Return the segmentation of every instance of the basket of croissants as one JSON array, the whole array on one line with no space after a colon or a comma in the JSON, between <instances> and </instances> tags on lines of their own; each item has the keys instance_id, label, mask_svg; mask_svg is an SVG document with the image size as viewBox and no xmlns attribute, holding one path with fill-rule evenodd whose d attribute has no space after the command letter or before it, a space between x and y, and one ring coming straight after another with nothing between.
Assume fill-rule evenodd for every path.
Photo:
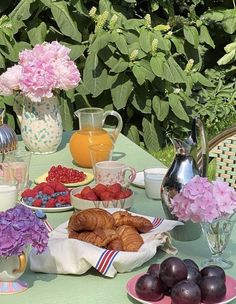
<instances>
[{"instance_id":1,"label":"basket of croissants","mask_svg":"<svg viewBox=\"0 0 236 304\"><path fill-rule=\"evenodd\" d=\"M93 245L111 250L137 252L144 242L140 233L146 233L153 229L151 221L144 217L133 215L127 211L121 210L111 213L104 209L96 208L91 208L74 213L70 218L68 224L68 237L93 244Z\"/></svg>"}]
</instances>

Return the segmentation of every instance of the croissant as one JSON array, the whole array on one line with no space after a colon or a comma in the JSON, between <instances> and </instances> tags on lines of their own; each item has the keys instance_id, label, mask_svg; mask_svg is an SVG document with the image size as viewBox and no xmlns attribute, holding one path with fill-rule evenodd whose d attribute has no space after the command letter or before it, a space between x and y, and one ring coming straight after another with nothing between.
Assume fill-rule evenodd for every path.
<instances>
[{"instance_id":1,"label":"croissant","mask_svg":"<svg viewBox=\"0 0 236 304\"><path fill-rule=\"evenodd\" d=\"M71 238L87 242L99 247L105 247L114 240L118 238L120 238L119 237L116 231L112 229L104 229L98 228L93 231L85 231L81 232L71 231L69 233L69 238Z\"/></svg>"},{"instance_id":2,"label":"croissant","mask_svg":"<svg viewBox=\"0 0 236 304\"><path fill-rule=\"evenodd\" d=\"M107 249L112 250L119 251L123 251L123 247L121 238L118 234L118 238L115 239L108 244Z\"/></svg>"},{"instance_id":3,"label":"croissant","mask_svg":"<svg viewBox=\"0 0 236 304\"><path fill-rule=\"evenodd\" d=\"M114 219L111 214L107 211L103 209L96 208L92 208L90 209L83 210L81 211L73 214L70 219L68 225L68 231L78 231L76 232L83 231L92 231L96 229L97 228L109 229L113 228L114 224Z\"/></svg>"},{"instance_id":4,"label":"croissant","mask_svg":"<svg viewBox=\"0 0 236 304\"><path fill-rule=\"evenodd\" d=\"M139 216L134 216L129 213L130 212L124 211L116 211L118 212L114 212L112 215L115 221L115 226L118 227L122 225L126 225L131 226L137 229L139 232L144 233L145 233L151 230L153 227L152 223L147 219L143 217Z\"/></svg>"},{"instance_id":5,"label":"croissant","mask_svg":"<svg viewBox=\"0 0 236 304\"><path fill-rule=\"evenodd\" d=\"M135 228L127 225L121 225L123 226L119 226L116 231L121 238L122 243L123 251L127 251L134 252L138 251L144 242L142 238L138 232Z\"/></svg>"}]
</instances>

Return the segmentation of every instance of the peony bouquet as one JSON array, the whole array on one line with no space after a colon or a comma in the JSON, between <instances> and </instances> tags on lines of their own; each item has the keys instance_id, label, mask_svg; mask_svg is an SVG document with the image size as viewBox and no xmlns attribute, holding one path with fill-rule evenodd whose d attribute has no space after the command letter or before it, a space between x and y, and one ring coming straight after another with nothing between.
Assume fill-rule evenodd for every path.
<instances>
[{"instance_id":1,"label":"peony bouquet","mask_svg":"<svg viewBox=\"0 0 236 304\"><path fill-rule=\"evenodd\" d=\"M0 243L0 256L4 256L7 257L12 256L19 255L24 251L25 246L30 245L35 249L37 253L42 253L46 249L48 242L48 231L43 221L36 217L36 215L28 208L22 205L17 205L17 206L8 210L4 212L0 212L0 236L1 234Z\"/></svg>"},{"instance_id":2,"label":"peony bouquet","mask_svg":"<svg viewBox=\"0 0 236 304\"><path fill-rule=\"evenodd\" d=\"M62 45L56 41L50 43L46 42L45 43L36 45L33 49L20 52L18 64L7 69L7 71L0 75L0 94L5 95L12 95L15 91L19 91L24 95L31 99L34 102L40 102L44 98L49 98L53 96L53 91L56 89L67 90L76 87L80 81L80 74L74 62L69 58L70 49Z\"/></svg>"},{"instance_id":3,"label":"peony bouquet","mask_svg":"<svg viewBox=\"0 0 236 304\"><path fill-rule=\"evenodd\" d=\"M225 182L218 180L211 182L205 177L195 176L184 186L181 192L174 196L172 200L172 212L177 218L181 220L186 221L190 220L194 222L211 222L215 219L231 215L236 211L236 192Z\"/></svg>"}]
</instances>

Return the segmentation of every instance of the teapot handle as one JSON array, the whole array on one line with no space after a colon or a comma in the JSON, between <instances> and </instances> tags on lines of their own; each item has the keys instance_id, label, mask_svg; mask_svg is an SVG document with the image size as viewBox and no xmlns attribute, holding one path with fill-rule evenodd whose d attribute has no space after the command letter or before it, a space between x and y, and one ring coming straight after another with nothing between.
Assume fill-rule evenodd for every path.
<instances>
[{"instance_id":1,"label":"teapot handle","mask_svg":"<svg viewBox=\"0 0 236 304\"><path fill-rule=\"evenodd\" d=\"M208 165L208 160L209 154L208 143L206 134L204 126L202 122L198 117L196 120L196 124L200 132L201 140L201 166L200 164L201 175L202 177L206 177L207 173Z\"/></svg>"},{"instance_id":2,"label":"teapot handle","mask_svg":"<svg viewBox=\"0 0 236 304\"><path fill-rule=\"evenodd\" d=\"M105 120L107 117L108 116L115 116L117 118L118 122L116 127L112 132L111 130L110 134L112 138L113 142L115 142L118 136L122 129L123 125L123 121L121 115L117 112L113 110L108 111L104 112L103 117L102 124L104 125Z\"/></svg>"},{"instance_id":3,"label":"teapot handle","mask_svg":"<svg viewBox=\"0 0 236 304\"><path fill-rule=\"evenodd\" d=\"M14 269L13 272L14 273L20 273L24 272L25 268L26 268L27 262L25 253L23 252L22 254L18 256L19 264L18 268Z\"/></svg>"}]
</instances>

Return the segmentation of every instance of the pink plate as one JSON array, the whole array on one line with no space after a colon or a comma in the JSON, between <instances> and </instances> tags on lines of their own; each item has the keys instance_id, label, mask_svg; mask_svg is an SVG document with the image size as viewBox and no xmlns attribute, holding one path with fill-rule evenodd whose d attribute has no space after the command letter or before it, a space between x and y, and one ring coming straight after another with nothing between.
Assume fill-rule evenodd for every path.
<instances>
[{"instance_id":1,"label":"pink plate","mask_svg":"<svg viewBox=\"0 0 236 304\"><path fill-rule=\"evenodd\" d=\"M139 277L143 275L145 273L141 273L141 274L136 275L130 279L127 283L126 288L128 294L133 298L141 303L146 304L171 304L171 300L170 297L166 296L164 296L161 300L157 301L148 301L140 299L137 294L135 290L135 286L137 281ZM236 298L236 280L233 278L229 276L226 276L226 286L227 290L226 295L222 302L216 303L219 304L223 304L228 303L234 299Z\"/></svg>"}]
</instances>

